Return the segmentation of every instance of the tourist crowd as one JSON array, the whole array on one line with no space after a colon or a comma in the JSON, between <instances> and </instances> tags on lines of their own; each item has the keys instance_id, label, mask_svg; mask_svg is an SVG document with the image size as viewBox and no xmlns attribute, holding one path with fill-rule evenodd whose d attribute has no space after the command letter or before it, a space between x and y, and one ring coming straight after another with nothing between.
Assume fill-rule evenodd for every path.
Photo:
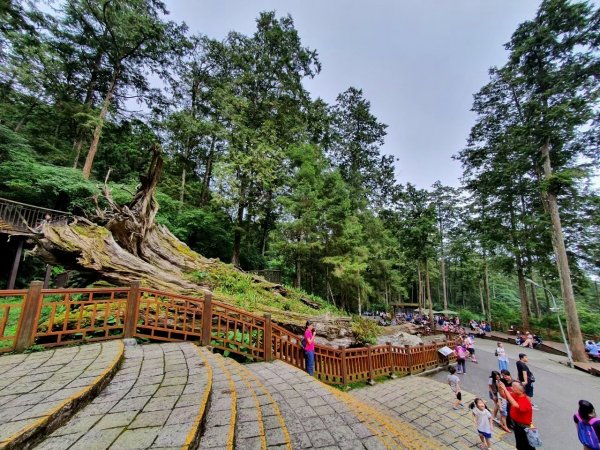
<instances>
[{"instance_id":1,"label":"tourist crowd","mask_svg":"<svg viewBox=\"0 0 600 450\"><path fill-rule=\"evenodd\" d=\"M536 379L528 364L528 355L520 352L515 365L515 378L509 370L509 361L503 342L498 342L495 351L499 370L492 370L487 384L490 406L481 398L477 398L469 405L474 425L481 441L479 445L481 449L490 449L492 444L492 434L494 421L507 433L514 433L516 450L529 450L542 446L541 439L533 420L534 411L539 409L533 402L534 390ZM447 380L454 397L452 408L458 410L464 407L462 400L461 381L458 375L467 373L466 360L476 363L473 335L460 335L456 340L454 351L457 363L455 367L450 365ZM600 450L600 419L596 418L593 404L581 399L577 413L573 417L577 429L578 437L585 450ZM589 345L590 349L594 351L593 347ZM524 343L528 340L526 335Z\"/></svg>"}]
</instances>

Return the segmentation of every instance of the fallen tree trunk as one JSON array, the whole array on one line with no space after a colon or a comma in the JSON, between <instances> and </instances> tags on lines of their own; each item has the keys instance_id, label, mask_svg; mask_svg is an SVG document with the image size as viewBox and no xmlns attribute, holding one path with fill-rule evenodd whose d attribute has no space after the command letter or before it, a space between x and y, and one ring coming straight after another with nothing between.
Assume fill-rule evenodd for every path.
<instances>
[{"instance_id":1,"label":"fallen tree trunk","mask_svg":"<svg viewBox=\"0 0 600 450\"><path fill-rule=\"evenodd\" d=\"M102 209L97 205L96 216L91 219L76 216L71 223L53 224L45 222L40 233L36 235L37 245L33 252L47 263L94 274L100 279L116 286L124 286L135 280L139 280L143 286L172 293L201 297L204 290L216 288L197 274L209 273L251 277L260 292L266 292L274 303L282 298L287 299L292 293L279 284L271 283L256 275L245 273L216 259L209 259L195 252L177 238L164 226L155 224L155 219L159 206L154 196L162 167L162 160L159 147L154 147L151 162L147 173L140 178L140 186L130 202L122 207L114 201L107 185L108 173L104 184L103 193L109 208ZM350 334L350 320L323 315L318 304L306 299L299 300L313 309L315 313L307 314L271 308L269 304L255 305L254 311L258 313L271 313L276 322L301 331L306 320L318 317L321 335L328 336ZM215 299L228 303L235 303L226 294L214 294Z\"/></svg>"}]
</instances>

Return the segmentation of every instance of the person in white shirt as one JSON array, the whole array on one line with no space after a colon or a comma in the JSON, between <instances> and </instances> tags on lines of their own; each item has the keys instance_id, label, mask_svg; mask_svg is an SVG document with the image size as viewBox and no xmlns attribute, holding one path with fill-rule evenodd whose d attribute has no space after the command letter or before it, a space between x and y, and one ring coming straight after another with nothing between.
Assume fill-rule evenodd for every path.
<instances>
[{"instance_id":1,"label":"person in white shirt","mask_svg":"<svg viewBox=\"0 0 600 450\"><path fill-rule=\"evenodd\" d=\"M508 370L509 361L502 343L498 341L497 346L495 353L495 357L496 355L498 359L499 371L506 370Z\"/></svg>"},{"instance_id":2,"label":"person in white shirt","mask_svg":"<svg viewBox=\"0 0 600 450\"><path fill-rule=\"evenodd\" d=\"M478 432L481 442L479 446L482 449L491 449L491 443L493 423L492 415L481 398L477 398L471 403L470 407L472 411L473 422Z\"/></svg>"}]
</instances>

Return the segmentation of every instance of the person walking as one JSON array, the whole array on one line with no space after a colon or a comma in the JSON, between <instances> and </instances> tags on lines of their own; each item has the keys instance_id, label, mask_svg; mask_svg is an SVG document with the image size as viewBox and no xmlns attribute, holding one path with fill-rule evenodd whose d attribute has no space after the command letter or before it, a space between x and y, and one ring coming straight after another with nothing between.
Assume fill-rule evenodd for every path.
<instances>
[{"instance_id":1,"label":"person walking","mask_svg":"<svg viewBox=\"0 0 600 450\"><path fill-rule=\"evenodd\" d=\"M457 369L459 374L464 373L466 373L466 360L468 353L464 346L463 346L461 342L458 342L455 348L456 357L457 365Z\"/></svg>"},{"instance_id":2,"label":"person walking","mask_svg":"<svg viewBox=\"0 0 600 450\"><path fill-rule=\"evenodd\" d=\"M506 356L506 351L501 342L497 342L497 347L495 352L495 356L497 356L498 361L499 371L506 370L508 370L509 361L507 355Z\"/></svg>"},{"instance_id":3,"label":"person walking","mask_svg":"<svg viewBox=\"0 0 600 450\"><path fill-rule=\"evenodd\" d=\"M492 415L481 398L477 398L471 403L470 407L472 414L474 424L478 432L481 442L479 446L482 450L491 449L491 442L493 425L492 420Z\"/></svg>"},{"instance_id":4,"label":"person walking","mask_svg":"<svg viewBox=\"0 0 600 450\"><path fill-rule=\"evenodd\" d=\"M512 382L512 393L507 390L503 383L498 383L499 391L507 400L511 406L510 411L510 416L514 425L514 432L517 450L535 450L529 443L527 436L526 428L530 427L533 422L533 410L531 402L529 398L525 393L525 388L521 382Z\"/></svg>"},{"instance_id":5,"label":"person walking","mask_svg":"<svg viewBox=\"0 0 600 450\"><path fill-rule=\"evenodd\" d=\"M578 437L582 445L584 450L600 450L600 420L596 416L595 410L592 404L588 401L584 400L580 400L578 404L579 406L577 413L573 417L577 427Z\"/></svg>"},{"instance_id":6,"label":"person walking","mask_svg":"<svg viewBox=\"0 0 600 450\"><path fill-rule=\"evenodd\" d=\"M473 363L478 363L476 358L475 356L474 339L471 335L467 335L464 339L464 345L469 353L470 359Z\"/></svg>"},{"instance_id":7,"label":"person walking","mask_svg":"<svg viewBox=\"0 0 600 450\"><path fill-rule=\"evenodd\" d=\"M303 343L305 358L306 367L306 371L310 376L314 375L315 357L315 348L314 341L316 333L315 328L313 323L307 320L306 324L306 328L304 334Z\"/></svg>"},{"instance_id":8,"label":"person walking","mask_svg":"<svg viewBox=\"0 0 600 450\"><path fill-rule=\"evenodd\" d=\"M459 377L456 374L456 369L452 366L448 367L449 374L447 380L450 387L455 396L456 400L453 406L453 409L456 410L464 406L462 402L461 385Z\"/></svg>"},{"instance_id":9,"label":"person walking","mask_svg":"<svg viewBox=\"0 0 600 450\"><path fill-rule=\"evenodd\" d=\"M524 385L526 394L529 398L530 402L534 394L534 386L535 378L533 374L527 365L528 359L527 355L523 353L518 354L520 360L516 362L518 380ZM538 408L532 401L532 406L534 410L538 410Z\"/></svg>"}]
</instances>

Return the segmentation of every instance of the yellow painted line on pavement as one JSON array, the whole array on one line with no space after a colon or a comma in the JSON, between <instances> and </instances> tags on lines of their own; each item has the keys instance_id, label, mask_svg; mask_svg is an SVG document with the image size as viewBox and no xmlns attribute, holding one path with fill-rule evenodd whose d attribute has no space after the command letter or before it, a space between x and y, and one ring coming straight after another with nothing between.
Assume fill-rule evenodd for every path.
<instances>
[{"instance_id":1,"label":"yellow painted line on pavement","mask_svg":"<svg viewBox=\"0 0 600 450\"><path fill-rule=\"evenodd\" d=\"M211 357L220 365L225 375L228 379L230 387L231 395L231 414L228 437L227 442L227 450L233 450L234 446L235 429L237 409L237 398L234 380L228 370L225 366L220 356L212 355Z\"/></svg>"},{"instance_id":2,"label":"yellow painted line on pavement","mask_svg":"<svg viewBox=\"0 0 600 450\"><path fill-rule=\"evenodd\" d=\"M207 370L207 383L201 400L196 418L188 434L184 445L181 449L188 450L194 441L199 429L205 413L209 398L210 393L212 388L213 374L212 368L202 350L200 347L196 346L196 349L203 361Z\"/></svg>"},{"instance_id":3,"label":"yellow painted line on pavement","mask_svg":"<svg viewBox=\"0 0 600 450\"><path fill-rule=\"evenodd\" d=\"M365 411L365 407L361 408L356 406L357 401L356 401L350 396L326 384L321 382L331 393L350 408L361 419L363 424L375 435L379 438L380 442L389 450L392 450L397 448L396 444L390 436L381 429L379 425L372 420L372 415L367 415ZM320 381L315 379L315 381L320 382ZM391 446L389 445L391 440Z\"/></svg>"},{"instance_id":4,"label":"yellow painted line on pavement","mask_svg":"<svg viewBox=\"0 0 600 450\"><path fill-rule=\"evenodd\" d=\"M245 372L245 373L257 383L263 392L270 400L283 432L286 441L285 445L288 450L292 450L291 440L289 434L289 432L285 424L285 422L280 410L276 402L268 390L262 382L248 369L242 365L240 366Z\"/></svg>"},{"instance_id":5,"label":"yellow painted line on pavement","mask_svg":"<svg viewBox=\"0 0 600 450\"><path fill-rule=\"evenodd\" d=\"M108 367L90 384L75 394L67 398L45 415L41 417L26 427L18 431L3 442L3 445L7 446L10 445L20 437L35 428L39 427L46 426L53 416L70 403L85 396L105 378L118 364L124 354L124 347L123 342L119 340L117 343L120 348ZM102 348L98 353L96 360L102 354ZM105 346L103 342L100 346Z\"/></svg>"},{"instance_id":6,"label":"yellow painted line on pavement","mask_svg":"<svg viewBox=\"0 0 600 450\"><path fill-rule=\"evenodd\" d=\"M261 442L261 449L266 450L267 446L265 434L264 425L262 414L259 401L257 396L252 386L247 379L242 376L237 366L240 366L240 364L236 362L228 363L229 366L234 368L235 372L240 376L241 380L245 383L254 399L255 405L257 412L257 420L259 427L259 435ZM228 359L230 361L234 360Z\"/></svg>"}]
</instances>

